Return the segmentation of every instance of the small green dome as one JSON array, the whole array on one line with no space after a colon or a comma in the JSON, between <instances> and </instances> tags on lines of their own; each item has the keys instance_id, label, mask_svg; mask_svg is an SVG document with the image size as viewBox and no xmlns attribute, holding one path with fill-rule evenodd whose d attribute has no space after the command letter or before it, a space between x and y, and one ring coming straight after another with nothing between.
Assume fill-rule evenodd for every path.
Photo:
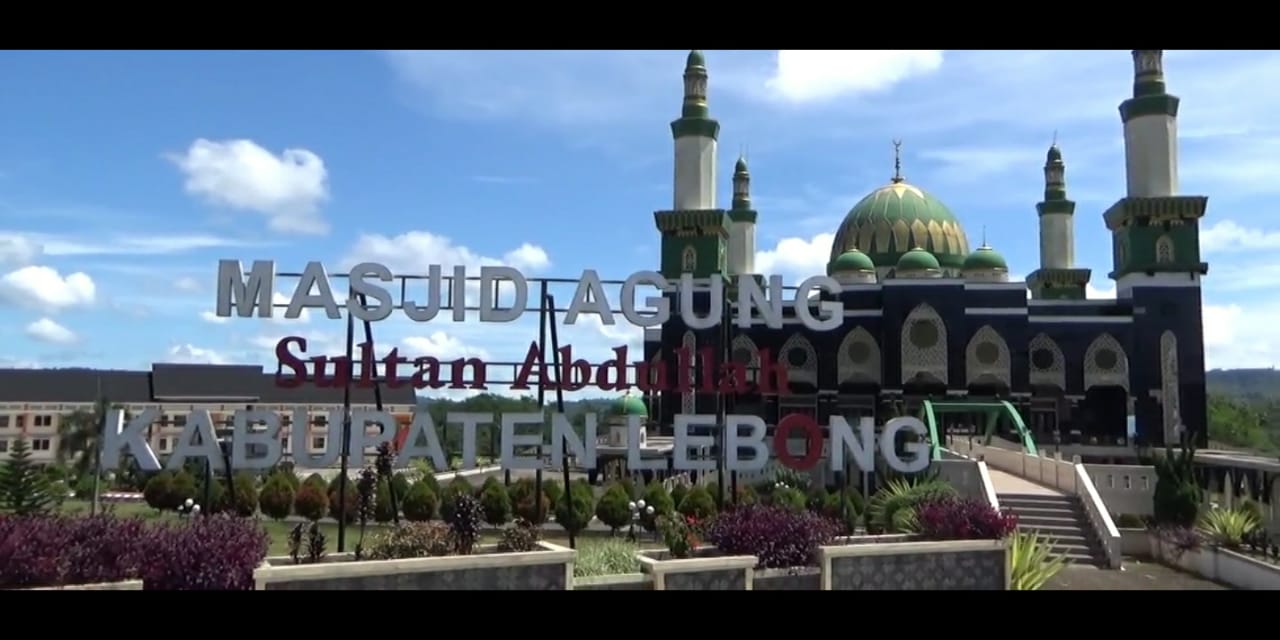
<instances>
[{"instance_id":1,"label":"small green dome","mask_svg":"<svg viewBox=\"0 0 1280 640\"><path fill-rule=\"evenodd\" d=\"M903 255L918 247L932 254L940 264L950 268L959 268L970 251L964 229L958 219L943 203L919 188L899 179L874 191L859 202L849 211L835 234L829 259L834 260L850 249L856 249L869 256L877 267L893 267Z\"/></svg>"},{"instance_id":2,"label":"small green dome","mask_svg":"<svg viewBox=\"0 0 1280 640\"><path fill-rule=\"evenodd\" d=\"M1008 269L1006 260L997 252L989 246L984 244L966 258L963 265L963 271L978 271L982 270L1001 271L1007 271Z\"/></svg>"},{"instance_id":3,"label":"small green dome","mask_svg":"<svg viewBox=\"0 0 1280 640\"><path fill-rule=\"evenodd\" d=\"M1046 160L1047 164L1062 163L1062 155L1059 148L1056 144L1052 144L1048 151Z\"/></svg>"},{"instance_id":4,"label":"small green dome","mask_svg":"<svg viewBox=\"0 0 1280 640\"><path fill-rule=\"evenodd\" d=\"M828 276L841 272L875 271L875 266L870 257L856 249L852 249L842 254L837 258L828 264Z\"/></svg>"},{"instance_id":5,"label":"small green dome","mask_svg":"<svg viewBox=\"0 0 1280 640\"><path fill-rule=\"evenodd\" d=\"M686 68L697 67L706 67L705 58L701 50L692 50L688 55L686 64Z\"/></svg>"},{"instance_id":6,"label":"small green dome","mask_svg":"<svg viewBox=\"0 0 1280 640\"><path fill-rule=\"evenodd\" d=\"M628 394L623 396L616 401L613 406L613 413L616 415L621 415L625 416L636 415L648 418L648 411L643 399L638 396L633 396Z\"/></svg>"},{"instance_id":7,"label":"small green dome","mask_svg":"<svg viewBox=\"0 0 1280 640\"><path fill-rule=\"evenodd\" d=\"M748 172L748 168L744 157L739 157L735 165L735 174L744 174Z\"/></svg>"},{"instance_id":8,"label":"small green dome","mask_svg":"<svg viewBox=\"0 0 1280 640\"><path fill-rule=\"evenodd\" d=\"M938 259L932 254L922 248L918 247L905 253L898 261L896 267L897 271L902 272L919 271L940 270L941 267Z\"/></svg>"}]
</instances>

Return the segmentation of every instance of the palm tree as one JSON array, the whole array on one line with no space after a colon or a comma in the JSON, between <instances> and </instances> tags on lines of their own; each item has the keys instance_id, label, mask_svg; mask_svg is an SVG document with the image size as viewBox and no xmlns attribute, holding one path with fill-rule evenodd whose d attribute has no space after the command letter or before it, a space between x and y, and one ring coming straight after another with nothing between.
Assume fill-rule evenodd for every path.
<instances>
[{"instance_id":1,"label":"palm tree","mask_svg":"<svg viewBox=\"0 0 1280 640\"><path fill-rule=\"evenodd\" d=\"M87 474L94 474L94 487L90 513L96 513L98 498L98 483L101 475L100 460L103 427L110 404L104 397L99 396L92 411L79 409L61 418L58 429L58 444L55 456L56 464L68 466L77 480Z\"/></svg>"}]
</instances>

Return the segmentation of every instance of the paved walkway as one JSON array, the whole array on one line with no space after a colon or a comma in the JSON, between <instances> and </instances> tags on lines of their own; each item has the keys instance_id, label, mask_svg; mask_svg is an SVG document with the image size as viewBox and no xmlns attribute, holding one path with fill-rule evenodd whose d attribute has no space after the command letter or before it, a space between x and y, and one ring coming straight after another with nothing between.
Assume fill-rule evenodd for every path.
<instances>
[{"instance_id":1,"label":"paved walkway","mask_svg":"<svg viewBox=\"0 0 1280 640\"><path fill-rule=\"evenodd\" d=\"M1073 565L1065 568L1044 586L1043 590L1229 590L1232 588L1159 564L1126 558L1122 572L1087 566Z\"/></svg>"},{"instance_id":2,"label":"paved walkway","mask_svg":"<svg viewBox=\"0 0 1280 640\"><path fill-rule=\"evenodd\" d=\"M997 494L1023 494L1057 496L1066 495L1055 489L1030 481L1000 470L988 467L988 471L994 488Z\"/></svg>"}]
</instances>

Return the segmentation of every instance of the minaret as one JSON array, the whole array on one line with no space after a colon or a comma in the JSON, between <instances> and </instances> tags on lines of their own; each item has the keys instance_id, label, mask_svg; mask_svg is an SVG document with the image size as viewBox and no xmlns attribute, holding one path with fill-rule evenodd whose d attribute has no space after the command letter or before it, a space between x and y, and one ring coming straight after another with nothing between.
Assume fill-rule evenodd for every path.
<instances>
[{"instance_id":1,"label":"minaret","mask_svg":"<svg viewBox=\"0 0 1280 640\"><path fill-rule=\"evenodd\" d=\"M733 194L732 207L729 214L731 221L728 261L729 270L732 275L754 274L754 255L756 248L756 225L758 214L752 207L750 195L750 176L745 158L740 156L736 163L733 178Z\"/></svg>"},{"instance_id":2,"label":"minaret","mask_svg":"<svg viewBox=\"0 0 1280 640\"><path fill-rule=\"evenodd\" d=\"M684 97L681 117L671 123L675 146L674 211L716 209L716 166L719 123L710 117L708 105L708 76L703 52L695 50L688 55L684 76Z\"/></svg>"},{"instance_id":3,"label":"minaret","mask_svg":"<svg viewBox=\"0 0 1280 640\"><path fill-rule=\"evenodd\" d=\"M1091 276L1091 271L1087 269L1076 269L1074 263L1074 219L1075 203L1067 198L1065 178L1065 166L1055 133L1054 140L1048 151L1043 171L1045 182L1044 199L1036 205L1039 218L1040 250L1040 268L1028 276L1027 282L1034 299L1085 299L1085 290Z\"/></svg>"},{"instance_id":4,"label":"minaret","mask_svg":"<svg viewBox=\"0 0 1280 640\"><path fill-rule=\"evenodd\" d=\"M1180 99L1167 93L1163 70L1162 50L1133 50L1135 74L1132 98L1124 101L1119 107L1124 127L1127 186L1127 194L1131 197L1155 197L1176 195L1178 191L1177 132L1176 118Z\"/></svg>"}]
</instances>

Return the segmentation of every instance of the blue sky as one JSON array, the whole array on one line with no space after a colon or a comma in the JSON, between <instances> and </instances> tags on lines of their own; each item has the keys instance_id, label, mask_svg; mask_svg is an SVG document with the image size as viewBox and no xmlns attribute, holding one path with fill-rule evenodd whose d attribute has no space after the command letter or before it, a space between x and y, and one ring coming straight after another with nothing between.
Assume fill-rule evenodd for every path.
<instances>
[{"instance_id":1,"label":"blue sky","mask_svg":"<svg viewBox=\"0 0 1280 640\"><path fill-rule=\"evenodd\" d=\"M7 95L0 107L0 327L3 365L143 368L156 361L269 362L269 346L283 334L310 336L320 351L337 352L344 323L322 319L210 321L217 259L275 258L281 270L299 271L307 260L323 260L334 272L355 260L379 260L402 272L423 272L427 264L511 262L530 273L575 277L586 267L613 278L656 266L658 239L651 213L671 204L672 146L668 124L679 113L684 52L14 52L0 59ZM720 120L721 202L728 202L732 162L747 149L759 216L757 269L797 279L821 270L833 233L848 208L892 175L892 138L904 140L904 174L956 211L975 246L984 232L1019 277L1038 266L1035 203L1041 198L1043 156L1056 131L1066 161L1069 193L1077 202L1076 261L1094 269L1094 295L1111 296L1109 241L1100 213L1125 190L1118 104L1131 92L1132 64L1128 51L707 51L712 115ZM1207 357L1210 367L1273 366L1280 358L1280 334L1268 326L1280 307L1274 296L1280 235L1273 204L1280 189L1280 89L1261 80L1280 76L1280 52L1170 52L1164 57L1169 89L1181 97L1181 193L1211 196L1202 238L1211 270L1205 284ZM506 325L412 324L395 318L376 326L378 340L420 353L518 359L537 332L532 320ZM639 336L635 331L583 322L562 337L594 360Z\"/></svg>"}]
</instances>

